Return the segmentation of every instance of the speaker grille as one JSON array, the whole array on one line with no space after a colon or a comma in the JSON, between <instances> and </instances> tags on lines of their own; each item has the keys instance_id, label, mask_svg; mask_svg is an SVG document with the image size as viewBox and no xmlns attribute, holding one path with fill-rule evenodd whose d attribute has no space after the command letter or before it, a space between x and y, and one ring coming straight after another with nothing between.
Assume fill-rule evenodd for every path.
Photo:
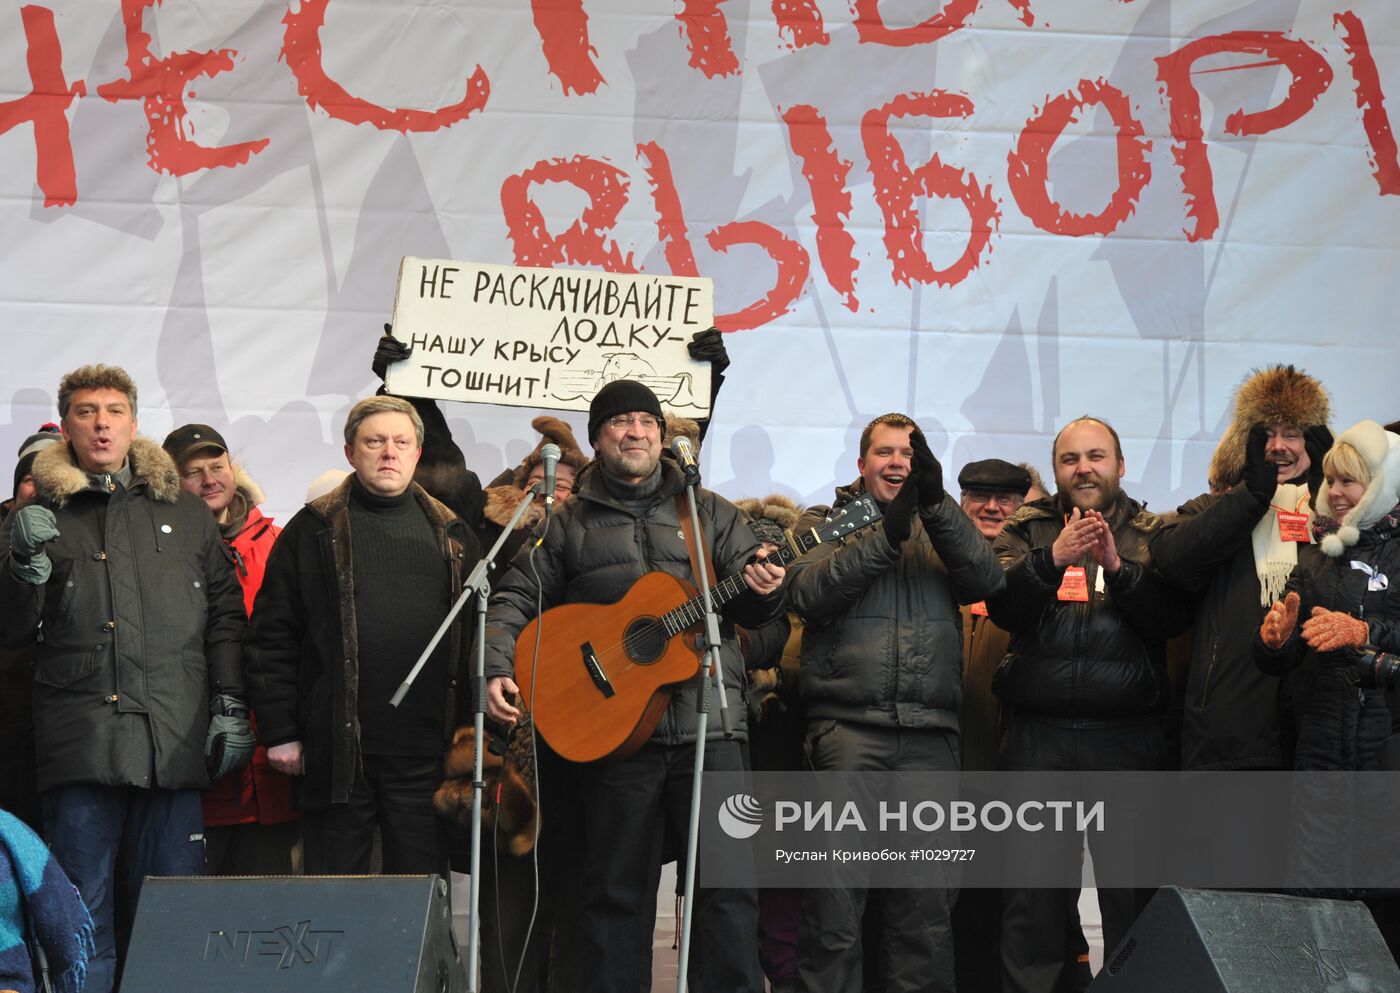
<instances>
[{"instance_id":1,"label":"speaker grille","mask_svg":"<svg viewBox=\"0 0 1400 993\"><path fill-rule=\"evenodd\" d=\"M1135 937L1129 937L1115 956L1108 967L1109 975L1116 975L1122 969L1137 947L1137 941Z\"/></svg>"}]
</instances>

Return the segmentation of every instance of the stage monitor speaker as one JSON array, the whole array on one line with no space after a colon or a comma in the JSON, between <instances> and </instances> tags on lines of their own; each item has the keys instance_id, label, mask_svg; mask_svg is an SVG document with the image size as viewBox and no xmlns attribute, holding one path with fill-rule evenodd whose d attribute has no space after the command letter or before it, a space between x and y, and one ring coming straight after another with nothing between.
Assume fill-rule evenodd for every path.
<instances>
[{"instance_id":1,"label":"stage monitor speaker","mask_svg":"<svg viewBox=\"0 0 1400 993\"><path fill-rule=\"evenodd\" d=\"M466 989L466 976L452 926L446 882L434 876L179 877L146 879L140 896L121 985L122 993L351 993L459 993Z\"/></svg>"},{"instance_id":2,"label":"stage monitor speaker","mask_svg":"<svg viewBox=\"0 0 1400 993\"><path fill-rule=\"evenodd\" d=\"M1167 887L1154 896L1117 948L1105 953L1105 967L1089 987L1089 993L1397 993L1400 989L1400 973L1368 909L1361 903L1242 892L1192 890Z\"/></svg>"}]
</instances>

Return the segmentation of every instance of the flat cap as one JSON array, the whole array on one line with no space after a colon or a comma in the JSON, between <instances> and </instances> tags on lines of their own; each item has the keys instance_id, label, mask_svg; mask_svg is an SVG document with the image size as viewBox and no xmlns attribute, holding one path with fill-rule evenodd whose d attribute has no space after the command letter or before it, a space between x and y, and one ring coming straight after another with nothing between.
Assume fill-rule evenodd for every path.
<instances>
[{"instance_id":1,"label":"flat cap","mask_svg":"<svg viewBox=\"0 0 1400 993\"><path fill-rule=\"evenodd\" d=\"M974 490L1004 492L1011 492L1024 495L1031 485L1031 477L1028 471L1019 466L1000 459L987 459L966 464L957 477L961 490Z\"/></svg>"}]
</instances>

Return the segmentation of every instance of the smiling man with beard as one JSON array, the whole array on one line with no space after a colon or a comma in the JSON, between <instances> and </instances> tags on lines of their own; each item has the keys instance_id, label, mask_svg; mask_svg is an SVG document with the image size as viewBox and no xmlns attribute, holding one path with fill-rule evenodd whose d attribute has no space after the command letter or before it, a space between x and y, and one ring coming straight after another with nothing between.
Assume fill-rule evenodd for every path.
<instances>
[{"instance_id":1,"label":"smiling man with beard","mask_svg":"<svg viewBox=\"0 0 1400 993\"><path fill-rule=\"evenodd\" d=\"M987 600L991 620L1011 633L1010 650L992 684L1008 713L999 762L1004 770L1088 771L1151 770L1168 766L1167 744L1159 719L1168 702L1166 641L1189 624L1191 606L1149 567L1148 538L1162 523L1122 491L1120 482L1126 468L1118 435L1106 421L1086 416L1071 422L1056 437L1052 451L1057 494L1023 505L993 544L1007 580L1004 592ZM1002 939L1003 993L1052 993L1065 967L1066 892L1058 889L1009 889L1003 904ZM1135 890L1098 889L1106 948L1115 948L1141 908ZM1011 849L1008 874L1027 861L1062 860L1079 865L1081 841L1077 835L1036 837L1035 844ZM1095 864L1104 869L1125 853L1094 847Z\"/></svg>"}]
</instances>

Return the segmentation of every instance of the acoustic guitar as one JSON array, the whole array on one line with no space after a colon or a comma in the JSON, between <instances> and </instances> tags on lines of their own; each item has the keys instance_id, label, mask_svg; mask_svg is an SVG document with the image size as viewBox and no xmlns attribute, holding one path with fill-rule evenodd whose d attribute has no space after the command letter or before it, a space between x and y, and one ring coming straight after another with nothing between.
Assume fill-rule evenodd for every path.
<instances>
[{"instance_id":1,"label":"acoustic guitar","mask_svg":"<svg viewBox=\"0 0 1400 993\"><path fill-rule=\"evenodd\" d=\"M652 735L677 687L698 675L703 654L704 603L693 584L658 570L643 576L614 604L571 603L550 608L524 628L515 645L515 680L539 733L558 754L574 762L624 758L636 750ZM785 565L823 543L835 540L877 523L882 516L870 495L861 496L818 525L800 534L787 530L785 545L769 553L769 560ZM716 583L709 593L716 610L748 590L741 573ZM543 661L537 680L534 673L536 631L541 630L538 658Z\"/></svg>"}]
</instances>

